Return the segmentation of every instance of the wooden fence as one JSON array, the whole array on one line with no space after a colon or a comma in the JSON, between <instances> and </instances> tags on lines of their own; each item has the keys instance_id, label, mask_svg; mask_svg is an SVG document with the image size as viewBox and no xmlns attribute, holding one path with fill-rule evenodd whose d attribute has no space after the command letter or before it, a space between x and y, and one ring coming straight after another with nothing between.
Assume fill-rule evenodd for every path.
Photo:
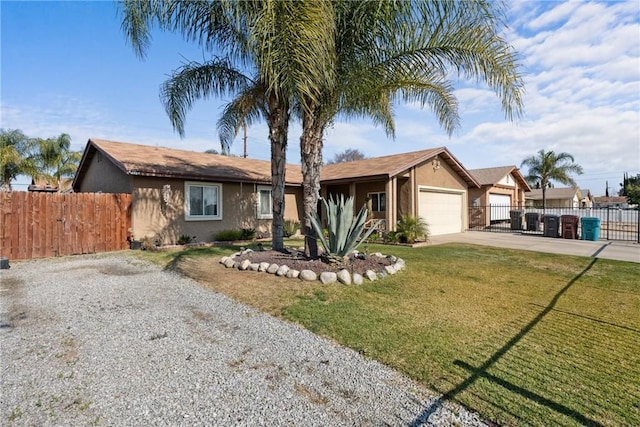
<instances>
[{"instance_id":1,"label":"wooden fence","mask_svg":"<svg viewBox=\"0 0 640 427\"><path fill-rule=\"evenodd\" d=\"M93 253L127 249L129 244L127 240L128 232L131 226L131 194L75 193L62 193L0 192L0 256L15 260Z\"/></svg>"}]
</instances>

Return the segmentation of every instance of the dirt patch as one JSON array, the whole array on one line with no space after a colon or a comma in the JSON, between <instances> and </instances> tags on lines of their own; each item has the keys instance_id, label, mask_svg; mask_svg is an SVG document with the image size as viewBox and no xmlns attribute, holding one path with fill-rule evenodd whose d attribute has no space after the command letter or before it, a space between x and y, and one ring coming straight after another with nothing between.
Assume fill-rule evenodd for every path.
<instances>
[{"instance_id":1,"label":"dirt patch","mask_svg":"<svg viewBox=\"0 0 640 427\"><path fill-rule=\"evenodd\" d=\"M311 294L320 282L307 282L289 279L259 272L241 271L237 269L226 268L215 259L203 257L183 258L175 267L178 272L193 279L207 288L221 293L270 314L277 315L281 314L282 307L291 305L299 295Z\"/></svg>"},{"instance_id":2,"label":"dirt patch","mask_svg":"<svg viewBox=\"0 0 640 427\"><path fill-rule=\"evenodd\" d=\"M19 278L10 276L2 278L0 290L0 297L4 299L7 303L6 307L7 311L0 313L0 329L5 329L9 330L15 327L17 324L26 320L28 316L27 311L27 307L23 303L25 292L25 284L23 280Z\"/></svg>"}]
</instances>

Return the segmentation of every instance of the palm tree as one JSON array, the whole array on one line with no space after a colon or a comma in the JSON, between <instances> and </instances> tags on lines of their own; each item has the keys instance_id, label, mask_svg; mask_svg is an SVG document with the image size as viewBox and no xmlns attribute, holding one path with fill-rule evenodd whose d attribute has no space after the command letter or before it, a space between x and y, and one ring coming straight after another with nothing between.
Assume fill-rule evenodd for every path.
<instances>
[{"instance_id":1,"label":"palm tree","mask_svg":"<svg viewBox=\"0 0 640 427\"><path fill-rule=\"evenodd\" d=\"M162 96L165 107L175 129L183 136L186 113L196 99L239 93L242 102L235 102L233 107L246 124L249 117L261 116L268 122L271 147L271 163L273 210L273 249L283 249L284 198L287 137L291 100L303 97L314 100L318 97L317 84L332 78L332 74L327 71L323 61L332 54L333 18L331 5L327 2L293 2L281 0L259 2L227 1L214 2L146 1L123 1L123 29L139 56L143 56L150 40L148 26L156 22L161 29L180 32L187 40L199 42L203 47L223 55L204 63L190 63L177 70L163 86ZM223 150L228 149L223 142Z\"/></svg>"},{"instance_id":2,"label":"palm tree","mask_svg":"<svg viewBox=\"0 0 640 427\"><path fill-rule=\"evenodd\" d=\"M18 175L28 172L28 164L26 160L29 148L29 139L18 129L10 130L0 129L0 173L2 181L0 191L7 192L12 190L11 183Z\"/></svg>"},{"instance_id":3,"label":"palm tree","mask_svg":"<svg viewBox=\"0 0 640 427\"><path fill-rule=\"evenodd\" d=\"M389 136L394 136L393 105L395 100L414 101L431 108L446 131L451 134L459 122L457 103L448 74L450 69L458 70L459 74L482 81L495 90L502 102L503 109L510 120L521 113L523 82L517 70L516 58L511 48L497 33L501 28L501 5L496 2L438 2L427 1L405 2L341 2L336 3L336 61L326 65L335 69L336 79L331 81L334 85L322 86L321 96L314 102L309 100L302 114L303 130L301 138L301 149L305 222L305 236L311 236L310 213L316 209L320 187L320 171L322 164L322 142L325 129L338 114L350 116L367 116L384 127ZM306 238L307 253L314 257L317 249L314 238Z\"/></svg>"},{"instance_id":4,"label":"palm tree","mask_svg":"<svg viewBox=\"0 0 640 427\"><path fill-rule=\"evenodd\" d=\"M528 173L524 178L532 185L542 189L543 205L544 210L546 207L546 190L551 187L551 181L555 181L575 187L577 184L570 174L583 174L583 168L579 165L574 163L574 158L570 153L562 152L557 154L553 151L546 151L543 149L538 151L537 155L532 156L525 158L520 165L528 167Z\"/></svg>"},{"instance_id":5,"label":"palm tree","mask_svg":"<svg viewBox=\"0 0 640 427\"><path fill-rule=\"evenodd\" d=\"M53 184L54 183L60 188L62 178L66 177L70 177L74 175L81 160L81 152L76 152L71 150L71 138L67 133L63 133L56 137L46 139L38 138L31 141L31 146L34 151L29 157L30 169L29 174L35 179L44 179Z\"/></svg>"}]
</instances>

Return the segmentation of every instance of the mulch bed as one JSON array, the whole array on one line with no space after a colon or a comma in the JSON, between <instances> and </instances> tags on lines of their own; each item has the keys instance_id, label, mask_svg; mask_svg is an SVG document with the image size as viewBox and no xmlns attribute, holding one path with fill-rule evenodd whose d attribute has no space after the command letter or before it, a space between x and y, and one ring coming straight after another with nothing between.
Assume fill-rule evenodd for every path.
<instances>
[{"instance_id":1,"label":"mulch bed","mask_svg":"<svg viewBox=\"0 0 640 427\"><path fill-rule=\"evenodd\" d=\"M288 253L270 250L250 252L239 256L234 259L238 262L248 259L253 263L267 262L271 264L286 265L290 268L300 271L305 270L311 270L318 274L326 271L337 272L346 268L349 272L363 274L368 270L372 270L378 272L384 269L385 266L395 264L393 260L385 257L371 256L367 256L363 259L350 255L344 264L325 263L321 260L313 260L306 258L303 252L293 250Z\"/></svg>"}]
</instances>

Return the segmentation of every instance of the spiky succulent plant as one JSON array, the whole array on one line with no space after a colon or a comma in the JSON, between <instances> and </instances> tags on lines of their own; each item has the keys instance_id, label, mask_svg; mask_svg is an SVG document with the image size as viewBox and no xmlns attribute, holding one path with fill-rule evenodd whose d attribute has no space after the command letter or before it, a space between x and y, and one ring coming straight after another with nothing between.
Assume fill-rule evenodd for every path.
<instances>
[{"instance_id":1,"label":"spiky succulent plant","mask_svg":"<svg viewBox=\"0 0 640 427\"><path fill-rule=\"evenodd\" d=\"M362 207L357 216L353 215L354 197L349 197L345 200L344 195L338 197L330 197L328 202L324 199L322 199L325 209L327 218L326 228L329 234L326 237L323 231L322 223L316 212L312 212L311 217L311 223L314 230L324 249L326 254L337 257L345 257L358 247L377 227L377 223L363 234L365 222L367 218L367 211L366 206Z\"/></svg>"}]
</instances>

